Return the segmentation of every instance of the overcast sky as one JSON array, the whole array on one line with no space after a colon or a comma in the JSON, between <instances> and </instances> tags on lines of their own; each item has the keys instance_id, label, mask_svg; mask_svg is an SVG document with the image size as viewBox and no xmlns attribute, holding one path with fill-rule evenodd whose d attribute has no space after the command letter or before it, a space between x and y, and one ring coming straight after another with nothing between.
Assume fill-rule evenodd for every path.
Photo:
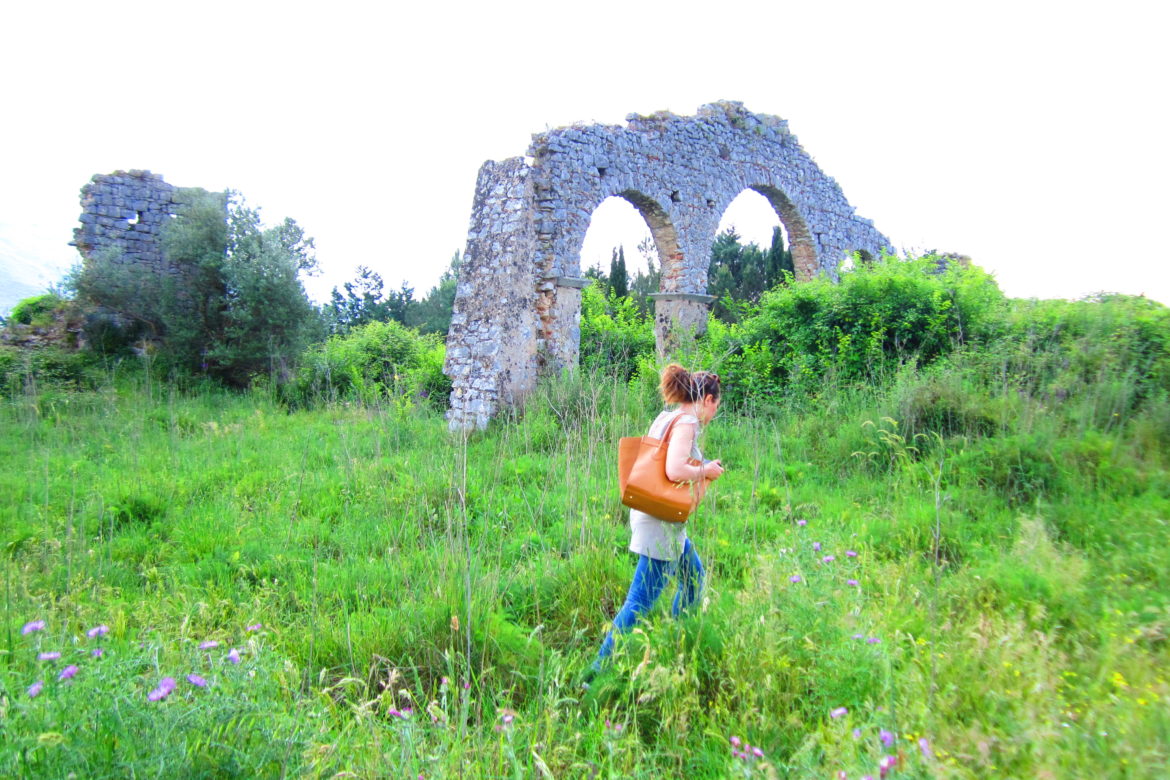
<instances>
[{"instance_id":1,"label":"overcast sky","mask_svg":"<svg viewBox=\"0 0 1170 780\"><path fill-rule=\"evenodd\" d=\"M323 275L309 286L318 300L367 264L395 287L405 279L423 295L465 242L476 172L484 160L523 155L533 132L578 121L622 123L626 114L667 109L683 115L718 99L740 100L752 111L779 115L854 206L901 249L959 251L994 273L1009 296L1074 297L1104 290L1146 295L1170 304L1170 243L1166 236L1170 158L1164 138L1169 64L1166 5L1149 2L813 3L543 1L396 8L352 3L27 3L0 11L0 67L4 114L0 129L0 243L10 275L32 277L43 267L64 268L76 258L68 243L79 212L78 192L94 173L147 168L176 185L239 190L271 223L290 215L315 237ZM636 240L615 220L606 230L632 250ZM740 232L769 232L744 213Z\"/></svg>"}]
</instances>

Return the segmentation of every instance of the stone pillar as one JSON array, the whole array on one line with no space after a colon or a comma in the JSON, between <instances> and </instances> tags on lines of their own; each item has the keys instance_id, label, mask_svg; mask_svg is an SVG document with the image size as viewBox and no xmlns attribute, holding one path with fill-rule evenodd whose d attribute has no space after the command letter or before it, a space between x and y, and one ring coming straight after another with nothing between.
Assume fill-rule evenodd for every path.
<instances>
[{"instance_id":1,"label":"stone pillar","mask_svg":"<svg viewBox=\"0 0 1170 780\"><path fill-rule=\"evenodd\" d=\"M716 300L715 296L701 294L668 292L649 295L654 301L654 316L657 350L660 356L667 357L688 341L706 332L710 305Z\"/></svg>"}]
</instances>

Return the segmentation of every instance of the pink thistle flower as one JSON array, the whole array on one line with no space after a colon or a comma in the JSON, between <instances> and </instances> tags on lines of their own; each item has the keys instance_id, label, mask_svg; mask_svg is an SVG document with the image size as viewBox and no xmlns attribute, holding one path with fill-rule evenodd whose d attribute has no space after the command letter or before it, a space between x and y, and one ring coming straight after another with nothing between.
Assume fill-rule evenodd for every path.
<instances>
[{"instance_id":1,"label":"pink thistle flower","mask_svg":"<svg viewBox=\"0 0 1170 780\"><path fill-rule=\"evenodd\" d=\"M227 660L233 664L237 665L241 662L241 658L237 649L233 647L227 656Z\"/></svg>"},{"instance_id":2,"label":"pink thistle flower","mask_svg":"<svg viewBox=\"0 0 1170 780\"><path fill-rule=\"evenodd\" d=\"M43 619L26 623L22 628L21 633L23 635L27 635L37 631L41 631L45 629L46 623Z\"/></svg>"},{"instance_id":3,"label":"pink thistle flower","mask_svg":"<svg viewBox=\"0 0 1170 780\"><path fill-rule=\"evenodd\" d=\"M199 644L198 649L202 650L206 650L213 649L219 646L219 642L215 640L207 640Z\"/></svg>"},{"instance_id":4,"label":"pink thistle flower","mask_svg":"<svg viewBox=\"0 0 1170 780\"><path fill-rule=\"evenodd\" d=\"M758 758L762 758L764 755L763 751L758 746L752 748L752 755Z\"/></svg>"},{"instance_id":5,"label":"pink thistle flower","mask_svg":"<svg viewBox=\"0 0 1170 780\"><path fill-rule=\"evenodd\" d=\"M260 622L246 627L246 632L255 632L260 630L262 626Z\"/></svg>"},{"instance_id":6,"label":"pink thistle flower","mask_svg":"<svg viewBox=\"0 0 1170 780\"><path fill-rule=\"evenodd\" d=\"M854 579L848 579L847 581L847 585L851 587L859 587L859 583L858 580Z\"/></svg>"},{"instance_id":7,"label":"pink thistle flower","mask_svg":"<svg viewBox=\"0 0 1170 780\"><path fill-rule=\"evenodd\" d=\"M841 717L847 714L848 710L844 707L840 707L833 709L830 713L830 718L836 719Z\"/></svg>"},{"instance_id":8,"label":"pink thistle flower","mask_svg":"<svg viewBox=\"0 0 1170 780\"><path fill-rule=\"evenodd\" d=\"M860 739L862 735L861 728L856 728L852 730L852 735L855 740Z\"/></svg>"},{"instance_id":9,"label":"pink thistle flower","mask_svg":"<svg viewBox=\"0 0 1170 780\"><path fill-rule=\"evenodd\" d=\"M191 673L186 678L188 682L197 687L203 688L207 686L207 683L206 679L197 674Z\"/></svg>"},{"instance_id":10,"label":"pink thistle flower","mask_svg":"<svg viewBox=\"0 0 1170 780\"><path fill-rule=\"evenodd\" d=\"M102 624L89 629L86 633L87 638L96 638L104 635L109 632L109 626Z\"/></svg>"},{"instance_id":11,"label":"pink thistle flower","mask_svg":"<svg viewBox=\"0 0 1170 780\"><path fill-rule=\"evenodd\" d=\"M814 550L819 552L822 548L822 544L819 542L814 542L812 546Z\"/></svg>"},{"instance_id":12,"label":"pink thistle flower","mask_svg":"<svg viewBox=\"0 0 1170 780\"><path fill-rule=\"evenodd\" d=\"M42 652L38 654L38 660L44 661L48 661L60 659L62 653L55 651L48 651L46 652Z\"/></svg>"},{"instance_id":13,"label":"pink thistle flower","mask_svg":"<svg viewBox=\"0 0 1170 780\"><path fill-rule=\"evenodd\" d=\"M790 577L790 582L795 584L801 582L802 578L797 574L795 574Z\"/></svg>"},{"instance_id":14,"label":"pink thistle flower","mask_svg":"<svg viewBox=\"0 0 1170 780\"><path fill-rule=\"evenodd\" d=\"M895 737L893 733L885 729L881 729L879 733L879 737L882 743L887 747L891 746L895 741Z\"/></svg>"},{"instance_id":15,"label":"pink thistle flower","mask_svg":"<svg viewBox=\"0 0 1170 780\"><path fill-rule=\"evenodd\" d=\"M882 641L876 637L870 637L866 640L867 643L872 645L874 644L878 644Z\"/></svg>"},{"instance_id":16,"label":"pink thistle flower","mask_svg":"<svg viewBox=\"0 0 1170 780\"><path fill-rule=\"evenodd\" d=\"M835 556L830 554L823 557L822 560L825 563L830 563L836 560Z\"/></svg>"},{"instance_id":17,"label":"pink thistle flower","mask_svg":"<svg viewBox=\"0 0 1170 780\"><path fill-rule=\"evenodd\" d=\"M730 743L733 747L737 748L741 745L741 741L739 737L734 735L730 737Z\"/></svg>"},{"instance_id":18,"label":"pink thistle flower","mask_svg":"<svg viewBox=\"0 0 1170 780\"><path fill-rule=\"evenodd\" d=\"M860 780L874 780L873 776L869 774L868 774L861 776Z\"/></svg>"},{"instance_id":19,"label":"pink thistle flower","mask_svg":"<svg viewBox=\"0 0 1170 780\"><path fill-rule=\"evenodd\" d=\"M896 757L889 755L885 755L879 761L879 770L881 778L885 778L889 772L893 769L896 764Z\"/></svg>"},{"instance_id":20,"label":"pink thistle flower","mask_svg":"<svg viewBox=\"0 0 1170 780\"><path fill-rule=\"evenodd\" d=\"M855 640L860 640L865 638L863 634L857 633L856 633L851 636Z\"/></svg>"},{"instance_id":21,"label":"pink thistle flower","mask_svg":"<svg viewBox=\"0 0 1170 780\"><path fill-rule=\"evenodd\" d=\"M801 519L796 521L796 525L799 527L803 527L807 525L807 520Z\"/></svg>"},{"instance_id":22,"label":"pink thistle flower","mask_svg":"<svg viewBox=\"0 0 1170 780\"><path fill-rule=\"evenodd\" d=\"M58 681L63 681L71 679L79 670L78 666L71 664L64 668L60 673L58 677Z\"/></svg>"},{"instance_id":23,"label":"pink thistle flower","mask_svg":"<svg viewBox=\"0 0 1170 780\"><path fill-rule=\"evenodd\" d=\"M176 686L175 678L166 677L162 679L157 687L148 693L147 699L152 702L159 701L167 697L172 693Z\"/></svg>"},{"instance_id":24,"label":"pink thistle flower","mask_svg":"<svg viewBox=\"0 0 1170 780\"><path fill-rule=\"evenodd\" d=\"M104 653L103 648L96 648L91 651L91 656L96 657L94 658L101 657Z\"/></svg>"},{"instance_id":25,"label":"pink thistle flower","mask_svg":"<svg viewBox=\"0 0 1170 780\"><path fill-rule=\"evenodd\" d=\"M846 556L850 558L854 558L858 557L858 553L856 551L852 550L847 550L845 553Z\"/></svg>"},{"instance_id":26,"label":"pink thistle flower","mask_svg":"<svg viewBox=\"0 0 1170 780\"><path fill-rule=\"evenodd\" d=\"M31 685L27 690L27 694L29 698L34 698L40 694L43 689L44 685L43 681L38 680Z\"/></svg>"},{"instance_id":27,"label":"pink thistle flower","mask_svg":"<svg viewBox=\"0 0 1170 780\"><path fill-rule=\"evenodd\" d=\"M918 745L923 756L925 758L929 760L933 758L933 754L928 740L925 736L918 739Z\"/></svg>"}]
</instances>

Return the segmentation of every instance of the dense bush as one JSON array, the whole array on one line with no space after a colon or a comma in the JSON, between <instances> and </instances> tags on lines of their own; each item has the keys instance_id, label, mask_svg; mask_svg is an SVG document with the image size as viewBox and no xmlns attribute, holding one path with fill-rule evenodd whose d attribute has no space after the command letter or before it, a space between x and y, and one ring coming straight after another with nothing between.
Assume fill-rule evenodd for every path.
<instances>
[{"instance_id":1,"label":"dense bush","mask_svg":"<svg viewBox=\"0 0 1170 780\"><path fill-rule=\"evenodd\" d=\"M12 323L42 327L49 325L52 320L52 315L61 305L64 301L60 296L54 293L48 293L21 300L13 307L9 319Z\"/></svg>"},{"instance_id":2,"label":"dense bush","mask_svg":"<svg viewBox=\"0 0 1170 780\"><path fill-rule=\"evenodd\" d=\"M437 408L445 405L451 389L450 381L442 372L445 349L438 335L423 335L394 321L369 323L355 328L343 336L334 336L302 354L297 372L287 389L288 399L302 403L318 400L349 399L374 402L390 398L419 400Z\"/></svg>"},{"instance_id":3,"label":"dense bush","mask_svg":"<svg viewBox=\"0 0 1170 780\"><path fill-rule=\"evenodd\" d=\"M642 313L631 298L609 294L599 285L591 285L582 290L580 360L582 370L590 373L597 372L627 381L634 375L640 358L655 353L655 337L652 325L652 318Z\"/></svg>"}]
</instances>

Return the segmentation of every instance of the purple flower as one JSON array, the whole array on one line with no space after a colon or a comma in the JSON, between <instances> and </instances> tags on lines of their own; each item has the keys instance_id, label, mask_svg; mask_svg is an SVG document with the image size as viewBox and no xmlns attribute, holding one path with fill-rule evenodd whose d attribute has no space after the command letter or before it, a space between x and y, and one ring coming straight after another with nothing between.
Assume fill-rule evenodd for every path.
<instances>
[{"instance_id":1,"label":"purple flower","mask_svg":"<svg viewBox=\"0 0 1170 780\"><path fill-rule=\"evenodd\" d=\"M233 647L227 656L227 660L234 664L238 665L241 661L241 659L238 650Z\"/></svg>"},{"instance_id":2,"label":"purple flower","mask_svg":"<svg viewBox=\"0 0 1170 780\"><path fill-rule=\"evenodd\" d=\"M104 652L102 648L96 648L91 651L91 655L96 658L102 656Z\"/></svg>"},{"instance_id":3,"label":"purple flower","mask_svg":"<svg viewBox=\"0 0 1170 780\"><path fill-rule=\"evenodd\" d=\"M22 635L27 635L34 632L44 630L46 626L46 622L42 619L26 623L21 630Z\"/></svg>"},{"instance_id":4,"label":"purple flower","mask_svg":"<svg viewBox=\"0 0 1170 780\"><path fill-rule=\"evenodd\" d=\"M847 714L848 710L844 707L840 707L833 709L830 713L830 718L836 719L841 717Z\"/></svg>"},{"instance_id":5,"label":"purple flower","mask_svg":"<svg viewBox=\"0 0 1170 780\"><path fill-rule=\"evenodd\" d=\"M262 623L258 623L247 626L246 631L249 632L255 632L260 630L262 626Z\"/></svg>"},{"instance_id":6,"label":"purple flower","mask_svg":"<svg viewBox=\"0 0 1170 780\"><path fill-rule=\"evenodd\" d=\"M859 640L864 639L864 635L859 633L856 633L851 636L855 640Z\"/></svg>"},{"instance_id":7,"label":"purple flower","mask_svg":"<svg viewBox=\"0 0 1170 780\"><path fill-rule=\"evenodd\" d=\"M847 774L845 770L839 770L836 776L836 780L847 780Z\"/></svg>"},{"instance_id":8,"label":"purple flower","mask_svg":"<svg viewBox=\"0 0 1170 780\"><path fill-rule=\"evenodd\" d=\"M762 758L764 755L763 751L758 747L752 747L752 754L757 758Z\"/></svg>"},{"instance_id":9,"label":"purple flower","mask_svg":"<svg viewBox=\"0 0 1170 780\"><path fill-rule=\"evenodd\" d=\"M741 741L739 737L734 735L730 737L730 741L731 745L737 748L741 745Z\"/></svg>"},{"instance_id":10,"label":"purple flower","mask_svg":"<svg viewBox=\"0 0 1170 780\"><path fill-rule=\"evenodd\" d=\"M860 780L874 780L873 776L868 774L861 776Z\"/></svg>"},{"instance_id":11,"label":"purple flower","mask_svg":"<svg viewBox=\"0 0 1170 780\"><path fill-rule=\"evenodd\" d=\"M858 580L854 579L848 579L847 581L847 585L851 587L857 587L860 585L859 584Z\"/></svg>"},{"instance_id":12,"label":"purple flower","mask_svg":"<svg viewBox=\"0 0 1170 780\"><path fill-rule=\"evenodd\" d=\"M48 651L46 652L42 652L38 654L38 660L45 661L57 660L61 657L61 653L56 651Z\"/></svg>"},{"instance_id":13,"label":"purple flower","mask_svg":"<svg viewBox=\"0 0 1170 780\"><path fill-rule=\"evenodd\" d=\"M879 737L884 746L889 747L895 742L895 738L892 732L882 728L879 733Z\"/></svg>"},{"instance_id":14,"label":"purple flower","mask_svg":"<svg viewBox=\"0 0 1170 780\"><path fill-rule=\"evenodd\" d=\"M822 548L822 544L819 542L814 542L812 546L814 550L819 552Z\"/></svg>"},{"instance_id":15,"label":"purple flower","mask_svg":"<svg viewBox=\"0 0 1170 780\"><path fill-rule=\"evenodd\" d=\"M861 738L862 733L860 728L856 728L852 731L852 735L855 740Z\"/></svg>"},{"instance_id":16,"label":"purple flower","mask_svg":"<svg viewBox=\"0 0 1170 780\"><path fill-rule=\"evenodd\" d=\"M206 650L213 649L219 646L219 642L215 640L207 640L199 644L199 650Z\"/></svg>"},{"instance_id":17,"label":"purple flower","mask_svg":"<svg viewBox=\"0 0 1170 780\"><path fill-rule=\"evenodd\" d=\"M94 638L105 635L109 632L109 626L102 624L89 629L86 633L87 637Z\"/></svg>"},{"instance_id":18,"label":"purple flower","mask_svg":"<svg viewBox=\"0 0 1170 780\"><path fill-rule=\"evenodd\" d=\"M853 550L847 550L845 554L847 557L854 558L858 556L857 552Z\"/></svg>"},{"instance_id":19,"label":"purple flower","mask_svg":"<svg viewBox=\"0 0 1170 780\"><path fill-rule=\"evenodd\" d=\"M147 694L148 701L158 701L165 698L171 694L176 686L176 681L170 677L165 677L159 683L157 687Z\"/></svg>"},{"instance_id":20,"label":"purple flower","mask_svg":"<svg viewBox=\"0 0 1170 780\"><path fill-rule=\"evenodd\" d=\"M43 681L38 680L31 685L27 690L27 694L29 698L34 698L41 693L44 686Z\"/></svg>"},{"instance_id":21,"label":"purple flower","mask_svg":"<svg viewBox=\"0 0 1170 780\"><path fill-rule=\"evenodd\" d=\"M872 645L880 643L880 639L876 637L869 637L866 641L867 641L867 643Z\"/></svg>"},{"instance_id":22,"label":"purple flower","mask_svg":"<svg viewBox=\"0 0 1170 780\"><path fill-rule=\"evenodd\" d=\"M796 521L796 525L800 527L803 527L807 525L807 520L801 519Z\"/></svg>"},{"instance_id":23,"label":"purple flower","mask_svg":"<svg viewBox=\"0 0 1170 780\"><path fill-rule=\"evenodd\" d=\"M825 563L830 563L836 560L834 555L825 555L822 560Z\"/></svg>"},{"instance_id":24,"label":"purple flower","mask_svg":"<svg viewBox=\"0 0 1170 780\"><path fill-rule=\"evenodd\" d=\"M58 677L59 681L67 680L73 677L79 670L78 666L71 664L64 668L60 673Z\"/></svg>"},{"instance_id":25,"label":"purple flower","mask_svg":"<svg viewBox=\"0 0 1170 780\"><path fill-rule=\"evenodd\" d=\"M885 778L890 771L892 769L896 766L897 760L895 756L885 755L879 761L880 778Z\"/></svg>"},{"instance_id":26,"label":"purple flower","mask_svg":"<svg viewBox=\"0 0 1170 780\"><path fill-rule=\"evenodd\" d=\"M188 674L186 678L189 683L198 687L203 688L207 686L207 682L206 679L197 674L191 673L193 674Z\"/></svg>"},{"instance_id":27,"label":"purple flower","mask_svg":"<svg viewBox=\"0 0 1170 780\"><path fill-rule=\"evenodd\" d=\"M797 574L795 574L790 577L790 582L795 584L801 582L802 578Z\"/></svg>"},{"instance_id":28,"label":"purple flower","mask_svg":"<svg viewBox=\"0 0 1170 780\"><path fill-rule=\"evenodd\" d=\"M933 759L933 753L926 737L921 737L918 741L918 745L923 756L927 759Z\"/></svg>"}]
</instances>

